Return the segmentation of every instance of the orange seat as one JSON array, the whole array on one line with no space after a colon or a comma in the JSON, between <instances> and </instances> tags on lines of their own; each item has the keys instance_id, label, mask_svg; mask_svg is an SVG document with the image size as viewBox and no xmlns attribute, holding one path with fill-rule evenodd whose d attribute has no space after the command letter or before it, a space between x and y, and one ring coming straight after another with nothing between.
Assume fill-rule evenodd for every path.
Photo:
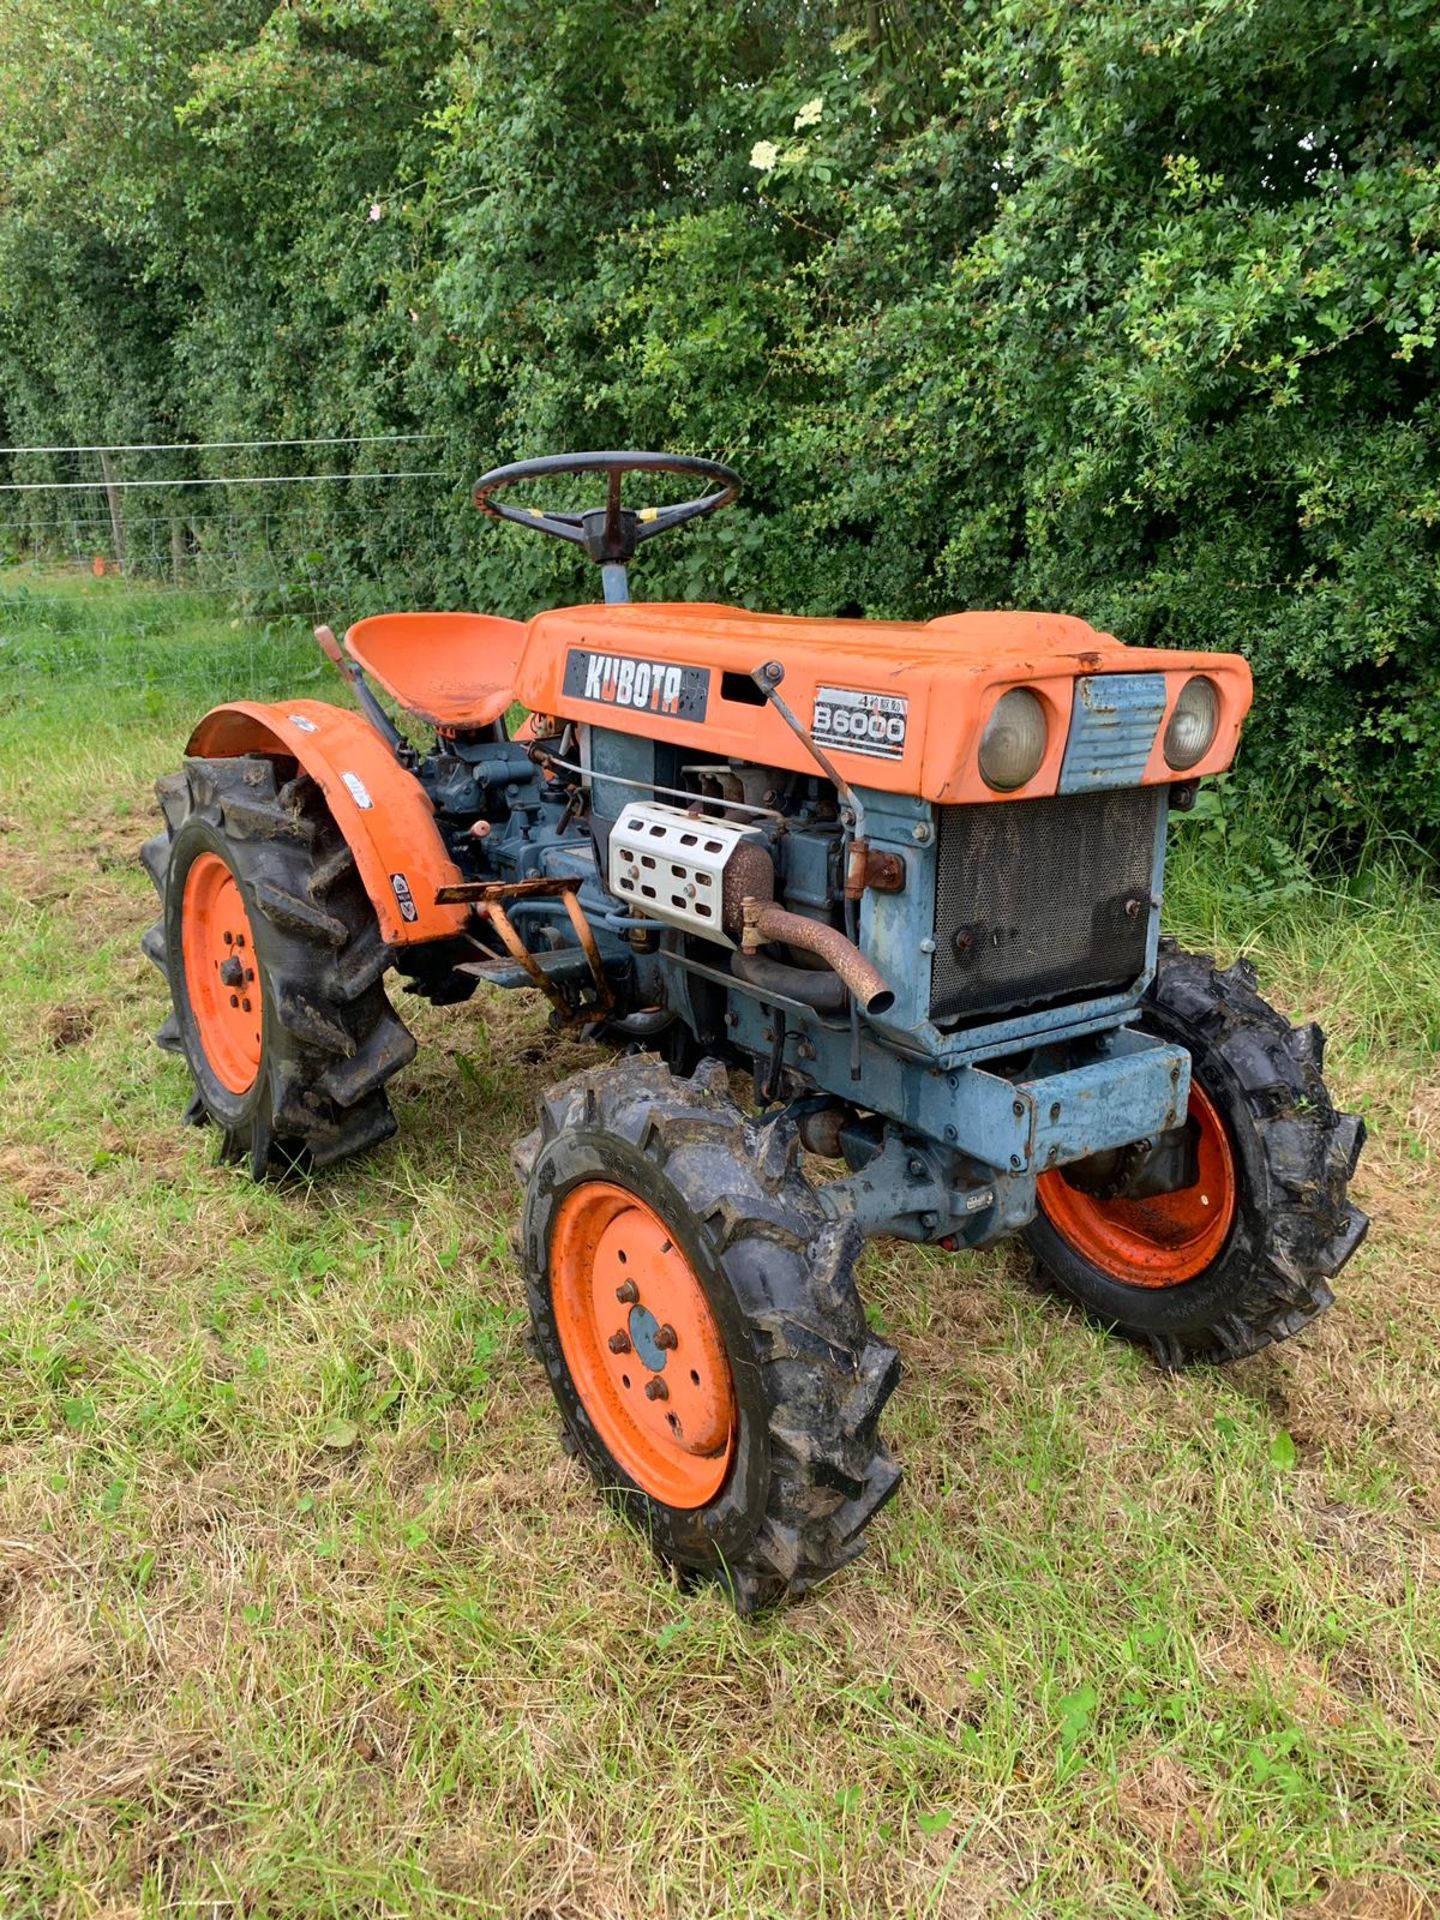
<instances>
[{"instance_id":1,"label":"orange seat","mask_svg":"<svg viewBox=\"0 0 1440 1920\"><path fill-rule=\"evenodd\" d=\"M513 685L525 624L502 617L453 612L416 612L371 616L352 625L344 637L344 648L363 670L403 707L443 732L469 731L491 726L514 702Z\"/></svg>"}]
</instances>

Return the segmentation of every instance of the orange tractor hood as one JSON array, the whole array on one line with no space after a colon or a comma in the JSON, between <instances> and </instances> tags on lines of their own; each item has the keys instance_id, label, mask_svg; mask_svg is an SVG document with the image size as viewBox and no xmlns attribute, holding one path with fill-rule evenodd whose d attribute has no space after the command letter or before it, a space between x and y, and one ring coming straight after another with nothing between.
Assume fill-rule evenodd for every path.
<instances>
[{"instance_id":1,"label":"orange tractor hood","mask_svg":"<svg viewBox=\"0 0 1440 1920\"><path fill-rule=\"evenodd\" d=\"M1077 687L1099 675L1163 675L1166 707L1137 783L1156 784L1219 772L1231 763L1252 692L1250 668L1239 655L1132 648L1070 616L1028 612L970 612L922 623L821 619L757 613L719 604L647 603L574 607L543 612L529 621L516 679L516 696L534 712L692 746L698 759L732 758L809 772L815 764L749 676L770 660L783 664L782 696L852 783L941 803L1038 797L1057 792ZM1017 793L997 795L979 777L977 757L981 733L998 698L1017 685L1032 689L1046 706L1049 746L1036 776ZM1171 709L1186 681L1198 671L1213 680L1220 697L1220 720L1212 747L1183 777L1166 766L1160 746ZM834 730L859 721L869 722L868 744L858 750Z\"/></svg>"}]
</instances>

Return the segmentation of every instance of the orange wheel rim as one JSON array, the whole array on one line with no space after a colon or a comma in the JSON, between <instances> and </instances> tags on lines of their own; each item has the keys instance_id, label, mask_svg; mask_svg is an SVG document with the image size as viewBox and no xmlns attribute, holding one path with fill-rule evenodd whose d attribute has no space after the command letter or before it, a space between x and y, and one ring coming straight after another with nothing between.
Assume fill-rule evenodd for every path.
<instances>
[{"instance_id":1,"label":"orange wheel rim","mask_svg":"<svg viewBox=\"0 0 1440 1920\"><path fill-rule=\"evenodd\" d=\"M187 996L208 1063L222 1085L232 1094L244 1095L254 1083L260 1066L262 1043L262 1001L250 919L233 872L219 855L205 851L193 862L186 876L182 907L182 945Z\"/></svg>"},{"instance_id":2,"label":"orange wheel rim","mask_svg":"<svg viewBox=\"0 0 1440 1920\"><path fill-rule=\"evenodd\" d=\"M1238 1186L1232 1145L1217 1109L1199 1084L1192 1083L1188 1112L1198 1125L1198 1178L1192 1186L1154 1198L1100 1200L1069 1185L1058 1170L1041 1176L1036 1191L1043 1214L1077 1253L1110 1276L1126 1284L1158 1289L1178 1285L1201 1274L1221 1252L1235 1218Z\"/></svg>"},{"instance_id":3,"label":"orange wheel rim","mask_svg":"<svg viewBox=\"0 0 1440 1920\"><path fill-rule=\"evenodd\" d=\"M736 1405L729 1361L708 1301L689 1261L656 1213L633 1194L614 1184L592 1181L574 1189L561 1204L552 1233L549 1264L552 1303L560 1344L577 1393L606 1448L630 1478L654 1499L674 1509L695 1509L710 1503L725 1482L735 1447Z\"/></svg>"}]
</instances>

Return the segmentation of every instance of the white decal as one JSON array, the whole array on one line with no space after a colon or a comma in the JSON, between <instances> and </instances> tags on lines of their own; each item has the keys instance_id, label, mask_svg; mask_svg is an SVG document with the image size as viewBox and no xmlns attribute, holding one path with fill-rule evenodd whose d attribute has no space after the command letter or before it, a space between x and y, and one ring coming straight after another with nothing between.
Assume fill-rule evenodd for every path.
<instances>
[{"instance_id":1,"label":"white decal","mask_svg":"<svg viewBox=\"0 0 1440 1920\"><path fill-rule=\"evenodd\" d=\"M816 691L812 730L820 743L843 747L849 751L889 759L900 759L905 752L908 715L908 697L853 689L819 686Z\"/></svg>"},{"instance_id":2,"label":"white decal","mask_svg":"<svg viewBox=\"0 0 1440 1920\"><path fill-rule=\"evenodd\" d=\"M353 772L346 771L341 774L343 782L355 803L361 810L369 810L373 808L373 801L361 778Z\"/></svg>"},{"instance_id":3,"label":"white decal","mask_svg":"<svg viewBox=\"0 0 1440 1920\"><path fill-rule=\"evenodd\" d=\"M686 718L704 718L707 669L688 668L624 656L589 653L582 656L572 653L566 676L566 693L579 693L586 699L635 710L646 710ZM686 672L695 677L694 685L686 685Z\"/></svg>"},{"instance_id":4,"label":"white decal","mask_svg":"<svg viewBox=\"0 0 1440 1920\"><path fill-rule=\"evenodd\" d=\"M312 734L318 731L317 725L306 716L291 713L288 717L291 724L302 732Z\"/></svg>"}]
</instances>

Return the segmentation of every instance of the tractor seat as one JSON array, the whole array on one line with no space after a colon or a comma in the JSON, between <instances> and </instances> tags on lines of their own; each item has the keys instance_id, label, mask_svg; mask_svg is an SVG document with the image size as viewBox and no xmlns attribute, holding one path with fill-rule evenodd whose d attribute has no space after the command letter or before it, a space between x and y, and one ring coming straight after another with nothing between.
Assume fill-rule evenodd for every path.
<instances>
[{"instance_id":1,"label":"tractor seat","mask_svg":"<svg viewBox=\"0 0 1440 1920\"><path fill-rule=\"evenodd\" d=\"M494 725L514 702L513 685L525 624L503 617L454 612L418 612L378 615L356 622L345 634L343 647L364 672L406 709L445 733L476 731Z\"/></svg>"}]
</instances>

